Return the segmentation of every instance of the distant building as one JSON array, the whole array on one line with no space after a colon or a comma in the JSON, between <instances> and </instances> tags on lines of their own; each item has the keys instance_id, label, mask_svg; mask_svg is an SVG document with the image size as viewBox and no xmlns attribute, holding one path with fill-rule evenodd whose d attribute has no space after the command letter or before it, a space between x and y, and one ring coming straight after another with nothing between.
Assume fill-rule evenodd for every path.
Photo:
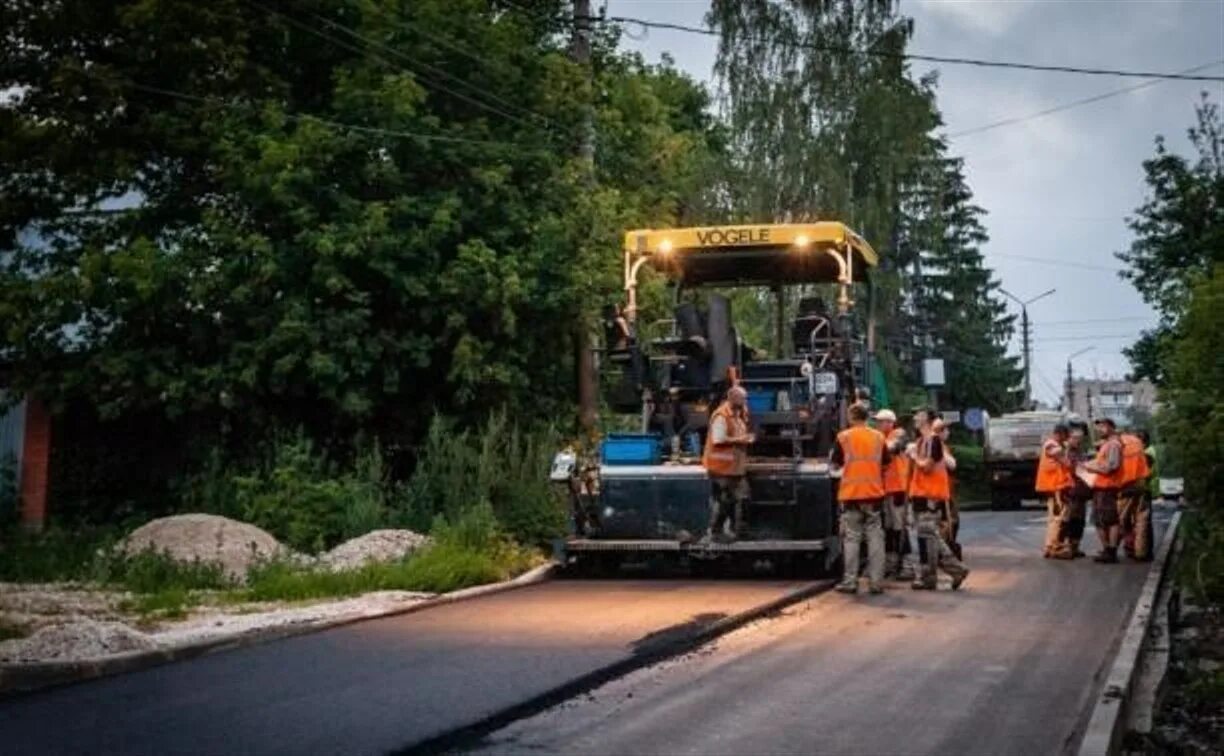
<instances>
[{"instance_id":1,"label":"distant building","mask_svg":"<svg viewBox=\"0 0 1224 756\"><path fill-rule=\"evenodd\" d=\"M1091 420L1104 417L1112 418L1119 427L1127 427L1137 423L1146 423L1155 411L1157 404L1157 389L1149 380L1134 382L1116 379L1075 379L1071 384L1069 411Z\"/></svg>"}]
</instances>

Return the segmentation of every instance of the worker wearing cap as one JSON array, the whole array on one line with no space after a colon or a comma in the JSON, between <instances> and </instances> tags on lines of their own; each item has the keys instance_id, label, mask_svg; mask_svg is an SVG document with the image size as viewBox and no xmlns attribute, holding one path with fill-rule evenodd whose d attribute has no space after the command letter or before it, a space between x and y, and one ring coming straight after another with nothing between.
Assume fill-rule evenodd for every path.
<instances>
[{"instance_id":1,"label":"worker wearing cap","mask_svg":"<svg viewBox=\"0 0 1224 756\"><path fill-rule=\"evenodd\" d=\"M755 440L755 436L750 432L746 391L738 385L729 389L725 400L711 415L702 462L711 480L711 518L707 539L723 539L726 522L731 519L737 538L746 534L746 507L750 492L746 478L747 468L747 449Z\"/></svg>"},{"instance_id":2,"label":"worker wearing cap","mask_svg":"<svg viewBox=\"0 0 1224 756\"><path fill-rule=\"evenodd\" d=\"M882 409L875 414L876 428L885 438L891 461L884 467L884 481L885 499L882 507L885 545L885 578L913 580L912 572L905 563L905 557L911 552L908 528L908 517L906 503L906 491L909 475L909 459L905 456L906 436L904 429L897 427L897 418L894 412L888 409Z\"/></svg>"},{"instance_id":3,"label":"worker wearing cap","mask_svg":"<svg viewBox=\"0 0 1224 756\"><path fill-rule=\"evenodd\" d=\"M1150 557L1150 503L1144 503L1150 469L1144 439L1137 433L1125 432L1118 435L1122 448L1122 478L1119 493L1119 504L1120 538L1129 557L1142 560Z\"/></svg>"},{"instance_id":4,"label":"worker wearing cap","mask_svg":"<svg viewBox=\"0 0 1224 756\"><path fill-rule=\"evenodd\" d=\"M841 529L843 545L844 577L835 589L844 593L856 593L858 589L860 544L867 540L869 593L881 593L884 568L884 540L881 509L885 495L884 472L890 461L886 440L882 433L867 426L869 412L865 404L855 403L848 408L847 414L850 426L839 433L832 450L831 465L839 480L837 496L841 512Z\"/></svg>"},{"instance_id":5,"label":"worker wearing cap","mask_svg":"<svg viewBox=\"0 0 1224 756\"><path fill-rule=\"evenodd\" d=\"M1117 435L1115 422L1109 418L1102 418L1095 421L1095 427L1101 442L1094 459L1084 464L1083 468L1094 475L1092 484L1093 492L1093 518L1101 545L1101 551L1093 557L1095 562L1102 563L1116 563L1120 528L1118 497L1123 481L1122 458L1122 445Z\"/></svg>"},{"instance_id":6,"label":"worker wearing cap","mask_svg":"<svg viewBox=\"0 0 1224 756\"><path fill-rule=\"evenodd\" d=\"M1071 430L1066 424L1058 423L1054 428L1051 436L1044 441L1038 465L1036 479L1036 491L1046 499L1047 513L1047 524L1043 554L1044 558L1074 558L1074 552L1066 542L1066 524L1071 512L1068 500L1073 486L1071 462L1067 446Z\"/></svg>"},{"instance_id":7,"label":"worker wearing cap","mask_svg":"<svg viewBox=\"0 0 1224 756\"><path fill-rule=\"evenodd\" d=\"M915 413L915 424L919 437L911 452L911 465L912 473L908 493L915 517L920 559L920 570L911 587L917 590L934 590L937 586L937 574L940 567L952 577L952 589L957 590L970 573L954 555L940 536L939 525L940 504L951 497L950 482L944 458L944 443L933 427L933 412L923 409Z\"/></svg>"}]
</instances>

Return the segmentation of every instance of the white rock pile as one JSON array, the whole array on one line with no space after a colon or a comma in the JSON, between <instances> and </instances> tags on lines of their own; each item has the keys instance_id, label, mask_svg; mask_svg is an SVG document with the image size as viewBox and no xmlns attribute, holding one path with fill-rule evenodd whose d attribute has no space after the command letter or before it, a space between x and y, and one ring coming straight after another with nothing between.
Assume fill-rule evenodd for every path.
<instances>
[{"instance_id":1,"label":"white rock pile","mask_svg":"<svg viewBox=\"0 0 1224 756\"><path fill-rule=\"evenodd\" d=\"M119 547L129 555L151 550L164 554L177 561L211 563L219 564L230 578L237 581L244 580L249 569L258 562L285 556L289 553L272 535L254 525L211 514L182 514L154 520L132 532Z\"/></svg>"},{"instance_id":2,"label":"white rock pile","mask_svg":"<svg viewBox=\"0 0 1224 756\"><path fill-rule=\"evenodd\" d=\"M373 531L340 544L331 550L321 555L318 560L319 565L335 572L356 569L370 562L390 562L400 560L429 543L430 539L426 536L410 530L400 529L384 529Z\"/></svg>"},{"instance_id":3,"label":"white rock pile","mask_svg":"<svg viewBox=\"0 0 1224 756\"><path fill-rule=\"evenodd\" d=\"M58 661L70 661L92 659L124 653L156 649L160 645L155 639L120 622L98 621L85 618L77 618L67 622L46 626L36 631L27 638L0 642L0 662L7 663Z\"/></svg>"}]
</instances>

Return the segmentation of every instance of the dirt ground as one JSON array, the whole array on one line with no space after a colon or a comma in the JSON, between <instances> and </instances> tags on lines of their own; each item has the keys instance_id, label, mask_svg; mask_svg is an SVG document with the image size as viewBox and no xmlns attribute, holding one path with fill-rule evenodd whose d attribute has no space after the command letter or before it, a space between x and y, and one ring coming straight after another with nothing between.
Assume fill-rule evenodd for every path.
<instances>
[{"instance_id":1,"label":"dirt ground","mask_svg":"<svg viewBox=\"0 0 1224 756\"><path fill-rule=\"evenodd\" d=\"M179 618L148 619L131 608L131 594L74 584L0 584L0 648L0 664L40 661L73 661L143 650L181 646L225 638L236 638L271 627L302 625L372 616L407 607L428 599L432 594L403 591L381 591L347 599L289 603L285 602L226 603L206 594L201 595L201 604Z\"/></svg>"}]
</instances>

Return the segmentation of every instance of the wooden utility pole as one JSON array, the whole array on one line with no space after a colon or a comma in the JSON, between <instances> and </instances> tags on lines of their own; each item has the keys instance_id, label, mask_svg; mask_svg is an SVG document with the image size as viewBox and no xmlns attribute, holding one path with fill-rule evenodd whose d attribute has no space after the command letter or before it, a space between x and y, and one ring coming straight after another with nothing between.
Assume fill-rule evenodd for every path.
<instances>
[{"instance_id":1,"label":"wooden utility pole","mask_svg":"<svg viewBox=\"0 0 1224 756\"><path fill-rule=\"evenodd\" d=\"M584 317L577 317L574 326L574 342L579 424L584 431L593 432L598 420L598 384L590 338L590 329ZM571 59L585 70L590 79L591 35L591 0L573 0L573 30L570 48ZM584 169L586 181L593 186L595 182L594 158L595 154L593 98L593 81L586 90L582 107L582 130L578 147L578 155ZM588 235L581 243L591 243Z\"/></svg>"}]
</instances>

